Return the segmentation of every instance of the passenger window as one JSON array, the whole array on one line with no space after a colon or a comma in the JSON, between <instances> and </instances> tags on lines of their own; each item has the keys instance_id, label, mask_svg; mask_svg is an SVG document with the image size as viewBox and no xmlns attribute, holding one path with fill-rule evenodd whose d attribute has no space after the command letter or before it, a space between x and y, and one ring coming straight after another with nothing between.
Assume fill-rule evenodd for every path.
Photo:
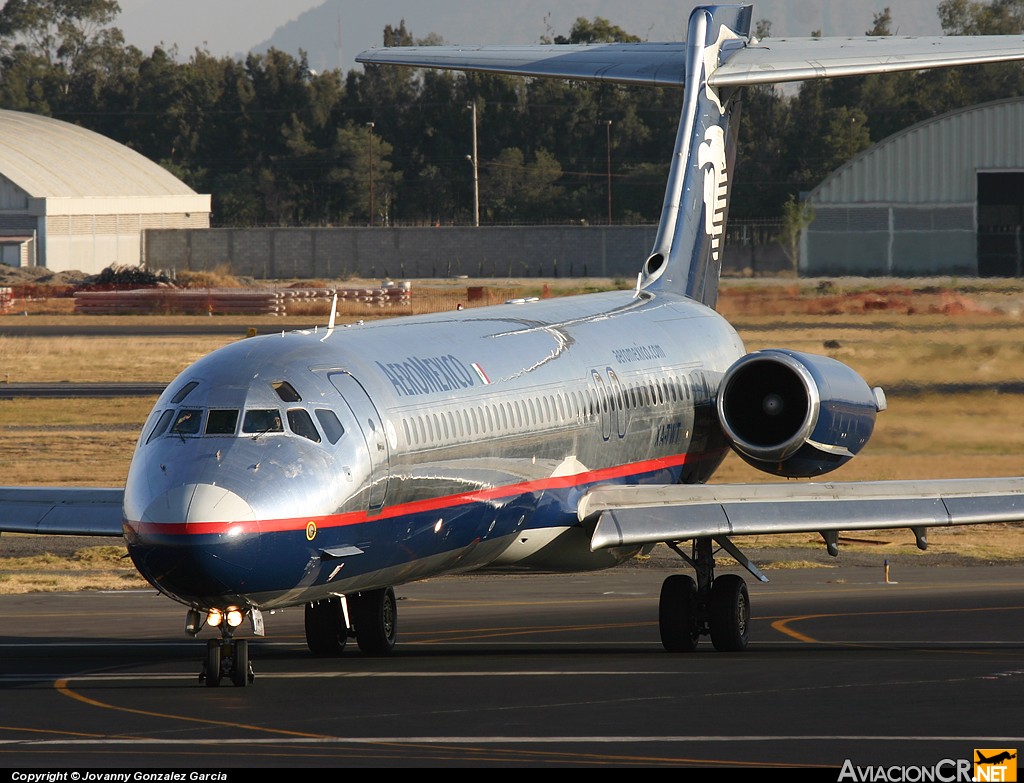
<instances>
[{"instance_id":1,"label":"passenger window","mask_svg":"<svg viewBox=\"0 0 1024 783\"><path fill-rule=\"evenodd\" d=\"M246 412L243 422L243 432L249 434L260 434L272 432L283 432L283 428L279 411L275 409L254 409Z\"/></svg>"},{"instance_id":2,"label":"passenger window","mask_svg":"<svg viewBox=\"0 0 1024 783\"><path fill-rule=\"evenodd\" d=\"M148 443L162 434L167 428L174 415L174 409L168 409L161 414L156 424L153 428L146 442Z\"/></svg>"},{"instance_id":3,"label":"passenger window","mask_svg":"<svg viewBox=\"0 0 1024 783\"><path fill-rule=\"evenodd\" d=\"M237 423L239 412L238 410L209 410L205 432L208 435L234 435Z\"/></svg>"},{"instance_id":4,"label":"passenger window","mask_svg":"<svg viewBox=\"0 0 1024 783\"><path fill-rule=\"evenodd\" d=\"M171 430L173 434L188 435L199 433L202 414L202 409L183 409L179 411Z\"/></svg>"},{"instance_id":5,"label":"passenger window","mask_svg":"<svg viewBox=\"0 0 1024 783\"><path fill-rule=\"evenodd\" d=\"M320 423L328 440L332 444L337 443L344 434L344 428L334 412L329 409L316 409L314 412L317 419Z\"/></svg>"},{"instance_id":6,"label":"passenger window","mask_svg":"<svg viewBox=\"0 0 1024 783\"><path fill-rule=\"evenodd\" d=\"M321 440L320 435L307 411L303 409L289 409L287 412L288 425L292 432L317 443Z\"/></svg>"}]
</instances>

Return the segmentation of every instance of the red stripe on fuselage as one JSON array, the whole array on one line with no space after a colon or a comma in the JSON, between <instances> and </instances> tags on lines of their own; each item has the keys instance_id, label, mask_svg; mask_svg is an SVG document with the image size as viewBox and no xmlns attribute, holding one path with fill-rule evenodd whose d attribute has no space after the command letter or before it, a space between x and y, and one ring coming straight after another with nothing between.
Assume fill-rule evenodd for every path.
<instances>
[{"instance_id":1,"label":"red stripe on fuselage","mask_svg":"<svg viewBox=\"0 0 1024 783\"><path fill-rule=\"evenodd\" d=\"M255 532L256 527L262 533L304 530L311 521L319 529L353 525L474 503L514 497L525 494L596 483L683 465L688 462L703 459L710 455L692 455L680 454L569 475L540 479L394 505L372 514L366 511L349 512L319 516L309 516L248 522L232 522L146 523L127 521L125 525L141 535L220 535L230 532Z\"/></svg>"}]
</instances>

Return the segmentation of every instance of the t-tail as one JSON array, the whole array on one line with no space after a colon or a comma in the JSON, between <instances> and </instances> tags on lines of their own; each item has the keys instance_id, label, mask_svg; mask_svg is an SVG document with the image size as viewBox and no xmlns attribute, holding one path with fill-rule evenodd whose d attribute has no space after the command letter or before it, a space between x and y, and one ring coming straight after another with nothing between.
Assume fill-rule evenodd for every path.
<instances>
[{"instance_id":1,"label":"t-tail","mask_svg":"<svg viewBox=\"0 0 1024 783\"><path fill-rule=\"evenodd\" d=\"M745 44L749 36L752 6L729 5L695 8L689 19L685 66L686 80L683 105L656 241L642 271L641 287L682 293L713 308L717 300L729 196L735 157L738 114L732 111L736 90L728 89L721 91L709 83L709 78L729 51Z\"/></svg>"},{"instance_id":2,"label":"t-tail","mask_svg":"<svg viewBox=\"0 0 1024 783\"><path fill-rule=\"evenodd\" d=\"M365 51L356 58L358 62L460 70L684 88L683 106L656 241L646 260L638 259L640 288L683 294L709 306L716 305L738 128L739 88L746 86L1024 59L1024 35L974 36L811 38L758 39L750 36L752 5L714 5L696 7L689 16L687 42L574 44L570 45L396 47Z\"/></svg>"}]
</instances>

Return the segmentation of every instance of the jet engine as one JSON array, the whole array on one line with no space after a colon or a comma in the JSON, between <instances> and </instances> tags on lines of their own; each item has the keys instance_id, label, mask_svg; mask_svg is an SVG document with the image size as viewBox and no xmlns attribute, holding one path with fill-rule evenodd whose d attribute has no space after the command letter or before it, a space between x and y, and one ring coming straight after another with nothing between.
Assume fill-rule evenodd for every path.
<instances>
[{"instance_id":1,"label":"jet engine","mask_svg":"<svg viewBox=\"0 0 1024 783\"><path fill-rule=\"evenodd\" d=\"M876 415L886 407L884 394L880 388L872 388L853 370L841 362L822 356L781 349L767 349L748 354L733 364L723 377L717 399L717 411L722 428L733 449L749 464L763 471L780 476L798 478L822 475L842 466L861 450L872 434Z\"/></svg>"}]
</instances>

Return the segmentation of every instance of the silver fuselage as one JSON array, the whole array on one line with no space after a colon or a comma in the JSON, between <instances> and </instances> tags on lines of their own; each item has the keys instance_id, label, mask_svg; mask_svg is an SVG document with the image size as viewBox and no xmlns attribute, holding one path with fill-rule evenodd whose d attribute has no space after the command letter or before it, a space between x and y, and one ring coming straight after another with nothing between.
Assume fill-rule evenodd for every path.
<instances>
[{"instance_id":1,"label":"silver fuselage","mask_svg":"<svg viewBox=\"0 0 1024 783\"><path fill-rule=\"evenodd\" d=\"M183 603L205 608L235 605L271 608L453 572L477 569L571 571L608 567L635 553L635 548L591 551L589 533L576 516L576 500L597 483L706 482L728 450L713 412L713 396L724 373L745 351L735 331L714 311L682 296L625 291L497 306L249 338L219 349L186 369L161 395L139 440L126 483L124 514L129 550L140 571L159 589Z\"/></svg>"}]
</instances>

